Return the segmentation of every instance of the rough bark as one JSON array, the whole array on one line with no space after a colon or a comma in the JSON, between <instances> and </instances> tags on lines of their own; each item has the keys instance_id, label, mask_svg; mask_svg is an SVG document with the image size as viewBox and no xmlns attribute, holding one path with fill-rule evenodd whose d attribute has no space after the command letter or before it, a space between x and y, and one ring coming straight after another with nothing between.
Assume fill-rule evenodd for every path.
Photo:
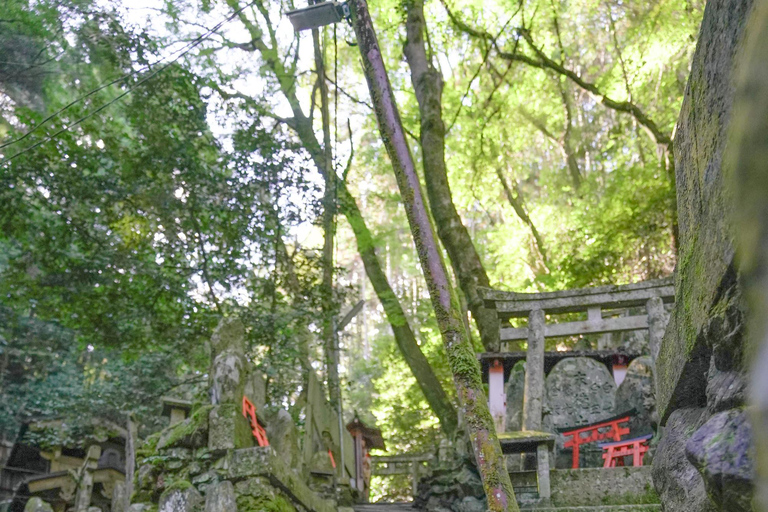
<instances>
[{"instance_id":1,"label":"rough bark","mask_svg":"<svg viewBox=\"0 0 768 512\"><path fill-rule=\"evenodd\" d=\"M340 180L338 184L339 200L339 209L346 217L356 237L357 247L369 279L383 307L399 349L414 376L428 403L440 422L442 430L450 438L456 429L458 420L456 411L429 363L420 348L400 302L391 287L375 250L374 241L355 200L349 192L344 182Z\"/></svg>"},{"instance_id":2,"label":"rough bark","mask_svg":"<svg viewBox=\"0 0 768 512\"><path fill-rule=\"evenodd\" d=\"M480 333L483 345L489 351L497 350L499 345L499 322L495 311L487 309L477 291L478 287L490 287L490 281L469 234L452 201L452 195L448 179L445 158L445 140L446 128L442 116L442 101L443 79L439 71L435 69L427 55L424 38L425 26L422 0L409 1L406 25L407 39L403 50L411 72L411 78L419 107L421 119L420 141L426 188L430 209L437 228L437 233L447 252L470 310Z\"/></svg>"},{"instance_id":3,"label":"rough bark","mask_svg":"<svg viewBox=\"0 0 768 512\"><path fill-rule=\"evenodd\" d=\"M459 305L447 272L421 191L421 185L405 135L365 0L350 1L353 23L367 81L383 141L391 161L439 327L453 374L461 409L466 422L469 436L488 501L488 509L492 511L517 511L518 507L488 407L478 364L467 333L462 323Z\"/></svg>"}]
</instances>

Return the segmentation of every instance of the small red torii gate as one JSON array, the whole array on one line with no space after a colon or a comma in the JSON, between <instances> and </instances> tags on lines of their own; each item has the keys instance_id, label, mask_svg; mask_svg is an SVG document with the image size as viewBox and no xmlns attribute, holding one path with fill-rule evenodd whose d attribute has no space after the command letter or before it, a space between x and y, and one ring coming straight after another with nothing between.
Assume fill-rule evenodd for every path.
<instances>
[{"instance_id":1,"label":"small red torii gate","mask_svg":"<svg viewBox=\"0 0 768 512\"><path fill-rule=\"evenodd\" d=\"M600 422L562 429L557 430L565 437L571 437L563 444L564 448L572 448L572 468L575 469L579 468L580 445L610 439L619 443L623 435L630 433L630 428L621 425L628 422L631 417L629 413L604 420Z\"/></svg>"}]
</instances>

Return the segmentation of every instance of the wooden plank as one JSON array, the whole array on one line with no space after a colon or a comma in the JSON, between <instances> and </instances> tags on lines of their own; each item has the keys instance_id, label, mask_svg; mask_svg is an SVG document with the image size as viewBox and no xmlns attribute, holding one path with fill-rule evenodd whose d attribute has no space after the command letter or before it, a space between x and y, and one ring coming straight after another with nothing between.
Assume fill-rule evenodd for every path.
<instances>
[{"instance_id":1,"label":"wooden plank","mask_svg":"<svg viewBox=\"0 0 768 512\"><path fill-rule=\"evenodd\" d=\"M647 329L649 324L647 315L637 315L639 316L620 317L552 324L545 325L545 338L550 337L559 337L577 335L606 333L607 332L617 332ZM528 327L523 328L502 328L500 331L500 338L502 342L527 340L528 334Z\"/></svg>"},{"instance_id":2,"label":"wooden plank","mask_svg":"<svg viewBox=\"0 0 768 512\"><path fill-rule=\"evenodd\" d=\"M548 314L553 314L587 310L591 307L616 308L623 308L644 306L649 298L660 297L666 302L674 302L674 285L628 291L608 292L575 296L546 298L534 297L523 299L494 301L498 316L503 319L527 316L533 309L542 309Z\"/></svg>"}]
</instances>

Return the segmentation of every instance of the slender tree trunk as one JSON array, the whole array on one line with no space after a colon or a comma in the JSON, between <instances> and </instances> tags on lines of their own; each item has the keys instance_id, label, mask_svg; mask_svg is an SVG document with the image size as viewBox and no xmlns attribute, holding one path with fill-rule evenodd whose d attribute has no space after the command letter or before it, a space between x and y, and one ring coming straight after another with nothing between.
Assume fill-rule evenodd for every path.
<instances>
[{"instance_id":1,"label":"slender tree trunk","mask_svg":"<svg viewBox=\"0 0 768 512\"><path fill-rule=\"evenodd\" d=\"M399 349L431 408L439 419L443 432L450 437L456 430L458 421L456 411L441 384L419 346L399 300L391 287L377 255L373 238L357 205L343 181L339 180L338 185L340 210L346 217L355 234L358 250L365 267L366 273L384 309L387 319L391 326Z\"/></svg>"},{"instance_id":2,"label":"slender tree trunk","mask_svg":"<svg viewBox=\"0 0 768 512\"><path fill-rule=\"evenodd\" d=\"M333 287L334 261L335 220L336 208L336 181L333 169L333 161L331 141L329 103L328 92L323 53L321 48L319 30L315 28L312 33L315 63L319 88L323 134L323 152L325 185L323 201L324 208L323 217L324 243L322 257L323 266L322 281L323 339L325 347L325 362L330 404L334 409L338 409L341 403L340 382L338 371L338 351L336 345L336 335L334 322L335 314Z\"/></svg>"},{"instance_id":3,"label":"slender tree trunk","mask_svg":"<svg viewBox=\"0 0 768 512\"><path fill-rule=\"evenodd\" d=\"M482 384L479 365L462 322L457 298L449 279L422 194L419 179L405 135L365 0L350 1L353 23L381 135L392 164L433 306L454 378L460 405L467 422L468 432L491 511L517 511L518 509L505 461L498 441Z\"/></svg>"},{"instance_id":4,"label":"slender tree trunk","mask_svg":"<svg viewBox=\"0 0 768 512\"><path fill-rule=\"evenodd\" d=\"M447 252L470 310L479 330L483 345L489 351L499 350L499 322L494 310L487 309L478 293L477 287L490 287L490 282L481 260L474 246L469 233L455 207L448 179L445 158L445 124L442 117L442 99L443 79L438 70L433 67L427 55L424 38L425 26L422 0L409 1L406 25L407 39L404 48L421 116L420 140L426 188L430 209L436 225L437 233Z\"/></svg>"},{"instance_id":5,"label":"slender tree trunk","mask_svg":"<svg viewBox=\"0 0 768 512\"><path fill-rule=\"evenodd\" d=\"M538 230L533 222L530 218L522 202L519 197L514 195L501 169L497 166L496 170L497 176L502 186L508 201L518 216L529 228L534 239L536 247L544 267L548 269L548 258L543 240Z\"/></svg>"}]
</instances>

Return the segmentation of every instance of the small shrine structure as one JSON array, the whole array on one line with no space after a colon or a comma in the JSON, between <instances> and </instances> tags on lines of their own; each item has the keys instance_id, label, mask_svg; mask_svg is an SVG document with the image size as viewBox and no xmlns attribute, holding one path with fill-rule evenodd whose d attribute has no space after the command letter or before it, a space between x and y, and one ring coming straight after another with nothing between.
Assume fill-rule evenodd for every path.
<instances>
[{"instance_id":1,"label":"small shrine structure","mask_svg":"<svg viewBox=\"0 0 768 512\"><path fill-rule=\"evenodd\" d=\"M545 351L545 339L550 338L616 333L641 330L648 330L651 355L657 355L667 322L663 304L674 302L674 285L671 277L626 285L616 285L538 293L520 293L486 289L481 290L486 306L495 309L501 322L500 339L503 348L514 342L527 341L527 350L507 351L479 354L484 380L489 386L489 406L498 431L505 431L506 412L504 387L514 363L526 360L525 401L524 416L529 424L539 429L545 377L557 363L567 358L586 357L605 364L620 384L629 363L642 354L630 350L622 349ZM586 320L556 322L546 322L547 315L558 315L567 313L586 313ZM513 327L508 324L510 319L528 317L527 326ZM645 307L644 314L625 315L629 308Z\"/></svg>"},{"instance_id":2,"label":"small shrine structure","mask_svg":"<svg viewBox=\"0 0 768 512\"><path fill-rule=\"evenodd\" d=\"M674 302L674 286L672 277L626 285L603 286L542 293L520 293L486 289L479 290L487 307L495 309L501 322L500 331L501 351L479 354L484 382L488 384L490 409L504 453L535 453L536 487L539 501L548 501L551 495L550 480L550 454L558 434L552 425L543 425L543 411L546 399L547 376L556 366L561 367L564 361L577 358L592 360L595 368L606 367L616 383L608 382L589 382L589 377L582 375L578 379L583 385L612 387L613 393L626 377L629 364L642 355L641 351L631 347L611 347L606 335L635 331L647 331L650 356L657 355L667 322L665 304ZM507 382L516 363L525 361L521 424L507 431ZM546 350L546 340L553 338L581 338L587 335L604 335L597 349L590 348ZM527 324L510 325L510 320L527 318ZM578 468L578 460L573 467Z\"/></svg>"},{"instance_id":3,"label":"small shrine structure","mask_svg":"<svg viewBox=\"0 0 768 512\"><path fill-rule=\"evenodd\" d=\"M41 447L28 439L28 432L59 429L62 421L48 419L29 422L23 425L0 472L2 496L9 512L22 512L29 498L37 498L45 501L56 511L86 512L91 506L110 511L113 501L122 499L124 495L126 458L125 454L127 433L125 429L106 420L94 419L90 432L84 433L79 446L57 446Z\"/></svg>"}]
</instances>

